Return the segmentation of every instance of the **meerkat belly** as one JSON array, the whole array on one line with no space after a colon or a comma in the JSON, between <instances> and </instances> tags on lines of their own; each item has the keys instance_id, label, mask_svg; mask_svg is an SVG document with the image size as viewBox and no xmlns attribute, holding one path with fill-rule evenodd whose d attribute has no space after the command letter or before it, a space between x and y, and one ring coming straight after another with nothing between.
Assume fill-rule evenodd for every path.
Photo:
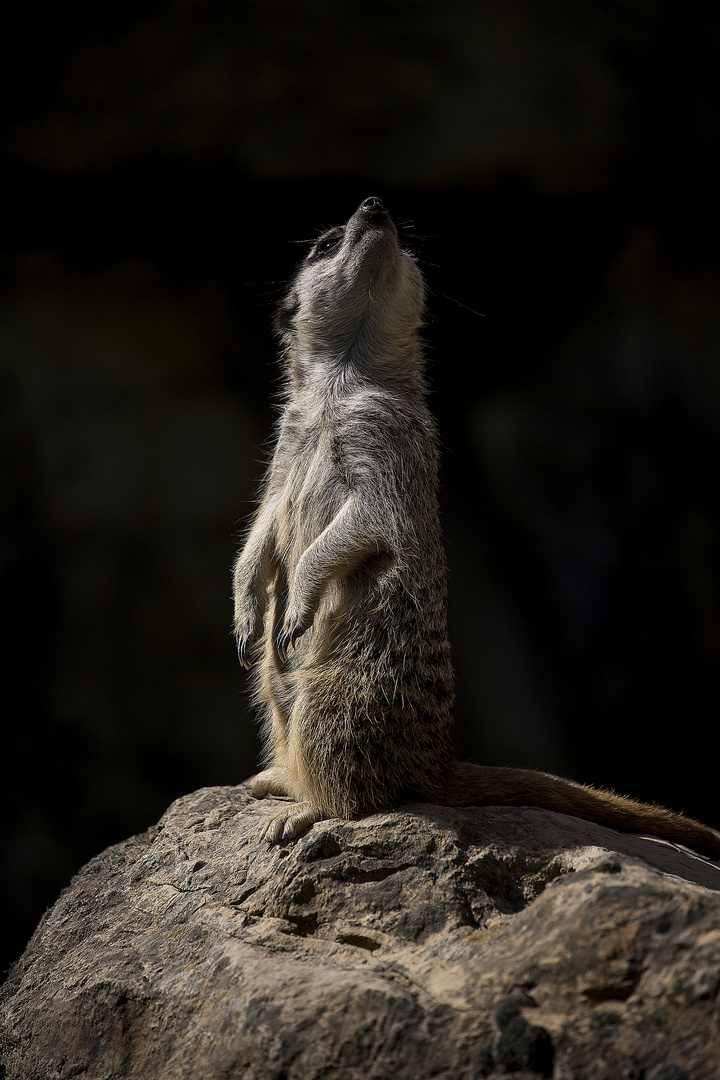
<instances>
[{"instance_id":1,"label":"meerkat belly","mask_svg":"<svg viewBox=\"0 0 720 1080\"><path fill-rule=\"evenodd\" d=\"M321 789L323 805L340 816L351 816L391 806L404 797L416 795L430 799L441 786L452 755L451 736L453 693L449 653L445 641L423 641L422 628L429 620L408 592L400 574L390 569L364 582L359 572L353 581L338 584L336 596L329 598L320 625L304 647L303 662L294 673L296 696L292 722L297 725L307 770ZM408 650L408 641L418 644Z\"/></svg>"}]
</instances>

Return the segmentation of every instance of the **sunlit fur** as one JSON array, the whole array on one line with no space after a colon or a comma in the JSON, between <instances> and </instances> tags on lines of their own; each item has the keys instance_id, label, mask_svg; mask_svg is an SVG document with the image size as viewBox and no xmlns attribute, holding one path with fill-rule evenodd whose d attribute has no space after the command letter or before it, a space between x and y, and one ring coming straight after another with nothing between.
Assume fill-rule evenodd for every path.
<instances>
[{"instance_id":1,"label":"sunlit fur","mask_svg":"<svg viewBox=\"0 0 720 1080\"><path fill-rule=\"evenodd\" d=\"M275 449L258 510L234 570L235 628L241 662L256 665L256 700L263 714L266 769L251 780L253 793L290 795L294 800L272 817L264 833L269 842L294 838L322 817L351 818L417 799L449 805L518 804L541 806L622 828L665 836L719 857L720 835L688 818L531 770L489 768L452 761L453 678L446 624L446 578L437 507L437 433L427 406L421 331L425 292L422 276L412 256L402 249L393 223L377 198L364 202L344 227L323 236L298 268L278 317L286 370L286 392Z\"/></svg>"}]
</instances>

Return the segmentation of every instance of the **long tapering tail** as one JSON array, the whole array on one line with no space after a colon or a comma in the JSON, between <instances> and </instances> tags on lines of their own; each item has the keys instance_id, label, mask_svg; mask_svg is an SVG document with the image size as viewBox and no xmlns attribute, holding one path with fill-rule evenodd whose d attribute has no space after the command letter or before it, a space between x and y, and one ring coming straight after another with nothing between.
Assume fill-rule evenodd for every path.
<instances>
[{"instance_id":1,"label":"long tapering tail","mask_svg":"<svg viewBox=\"0 0 720 1080\"><path fill-rule=\"evenodd\" d=\"M683 844L712 859L720 860L720 833L690 818L659 806L644 804L602 789L591 788L553 775L533 770L503 767L488 767L468 763L454 762L441 803L453 806L482 805L521 805L538 807L571 815L622 830L649 834Z\"/></svg>"}]
</instances>

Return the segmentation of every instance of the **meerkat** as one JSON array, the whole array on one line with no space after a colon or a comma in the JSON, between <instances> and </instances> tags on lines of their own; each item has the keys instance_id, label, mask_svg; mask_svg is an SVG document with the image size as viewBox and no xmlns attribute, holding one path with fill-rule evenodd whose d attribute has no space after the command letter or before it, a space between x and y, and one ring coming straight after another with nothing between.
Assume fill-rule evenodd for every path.
<instances>
[{"instance_id":1,"label":"meerkat","mask_svg":"<svg viewBox=\"0 0 720 1080\"><path fill-rule=\"evenodd\" d=\"M344 225L322 233L298 268L275 320L285 365L285 392L275 449L264 484L261 501L234 569L235 632L241 664L256 664L255 696L262 713L266 768L250 779L252 794L291 797L269 820L262 834L270 844L298 837L314 823L329 817L351 819L417 800L444 805L526 805L550 809L625 830L648 833L687 845L706 855L720 858L720 834L686 816L533 770L482 766L454 761L452 743L454 681L446 619L446 568L438 514L438 433L426 401L425 359L421 335L425 304L425 282L413 255L401 246L396 227L379 198L367 198Z\"/></svg>"}]
</instances>

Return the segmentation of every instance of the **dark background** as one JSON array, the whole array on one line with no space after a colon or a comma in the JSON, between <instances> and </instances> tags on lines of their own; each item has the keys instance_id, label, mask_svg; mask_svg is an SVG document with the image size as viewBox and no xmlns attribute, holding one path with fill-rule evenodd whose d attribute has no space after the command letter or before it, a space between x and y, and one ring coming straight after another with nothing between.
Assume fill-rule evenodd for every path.
<instances>
[{"instance_id":1,"label":"dark background","mask_svg":"<svg viewBox=\"0 0 720 1080\"><path fill-rule=\"evenodd\" d=\"M718 452L720 436L720 257L718 246L720 21L692 3L632 2L336 2L111 2L100 10L23 5L15 31L2 39L4 216L0 295L3 674L3 964L18 956L44 909L82 863L106 846L154 823L172 799L199 786L236 783L255 769L258 743L231 637L230 567L266 452L278 369L270 328L272 308L303 249L296 244L348 216L367 195L382 195L422 261L430 286L428 336L434 409L444 441L442 505L450 571L451 630L459 682L458 751L479 761L539 766L680 808L720 827L717 790L720 609Z\"/></svg>"}]
</instances>

